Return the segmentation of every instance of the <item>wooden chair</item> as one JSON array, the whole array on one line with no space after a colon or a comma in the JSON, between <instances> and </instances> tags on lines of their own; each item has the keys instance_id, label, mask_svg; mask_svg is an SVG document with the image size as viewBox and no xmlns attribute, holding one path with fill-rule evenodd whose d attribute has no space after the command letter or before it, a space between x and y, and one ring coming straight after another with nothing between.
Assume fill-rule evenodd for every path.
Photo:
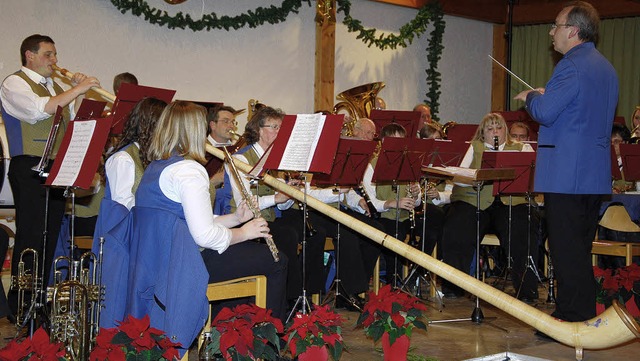
<instances>
[{"instance_id":1,"label":"wooden chair","mask_svg":"<svg viewBox=\"0 0 640 361\"><path fill-rule=\"evenodd\" d=\"M220 282L209 284L206 293L209 302L231 299L255 296L255 304L260 307L266 308L266 292L267 281L266 276L262 275L251 276ZM210 313L208 319L201 333L202 336L205 332L209 332L211 325L211 315ZM188 350L181 360L188 361L189 355ZM198 350L203 340L199 335L198 340Z\"/></svg>"},{"instance_id":2,"label":"wooden chair","mask_svg":"<svg viewBox=\"0 0 640 361\"><path fill-rule=\"evenodd\" d=\"M604 255L625 257L625 262L628 267L632 262L632 256L640 256L640 243L632 242L623 242L604 240L599 239L598 234L592 244L592 263L595 267L598 263L597 255ZM616 231L625 232L640 232L640 227L632 221L624 206L620 205L613 205L608 207L599 223L600 226Z\"/></svg>"}]
</instances>

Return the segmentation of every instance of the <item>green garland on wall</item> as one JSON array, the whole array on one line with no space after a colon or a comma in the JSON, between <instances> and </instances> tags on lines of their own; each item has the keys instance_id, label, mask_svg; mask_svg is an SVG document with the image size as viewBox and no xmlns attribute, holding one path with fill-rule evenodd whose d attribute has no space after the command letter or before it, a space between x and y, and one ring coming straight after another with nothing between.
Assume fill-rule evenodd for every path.
<instances>
[{"instance_id":1,"label":"green garland on wall","mask_svg":"<svg viewBox=\"0 0 640 361\"><path fill-rule=\"evenodd\" d=\"M389 48L406 47L427 30L428 25L432 21L434 28L431 33L431 39L427 48L427 59L430 67L426 70L428 88L426 101L431 107L431 111L434 116L438 113L441 75L437 70L437 65L443 51L442 40L445 26L442 9L437 0L420 8L414 19L400 28L400 34L376 35L377 29L365 29L360 20L355 19L350 15L351 5L351 0L336 0L338 7L336 12L342 12L345 17L343 21L349 32L358 33L357 37L370 47L373 45L382 50ZM172 17L165 11L150 7L146 0L111 0L112 4L123 14L129 11L138 17L143 16L148 23L166 26L170 29L184 29L188 28L194 31L239 29L247 26L255 28L266 23L275 24L285 21L289 14L297 13L302 4L303 0L284 0L279 8L273 5L267 8L259 7L236 16L219 16L215 13L205 14L198 20L192 19L190 15L179 12ZM311 7L311 0L306 0L307 4Z\"/></svg>"}]
</instances>

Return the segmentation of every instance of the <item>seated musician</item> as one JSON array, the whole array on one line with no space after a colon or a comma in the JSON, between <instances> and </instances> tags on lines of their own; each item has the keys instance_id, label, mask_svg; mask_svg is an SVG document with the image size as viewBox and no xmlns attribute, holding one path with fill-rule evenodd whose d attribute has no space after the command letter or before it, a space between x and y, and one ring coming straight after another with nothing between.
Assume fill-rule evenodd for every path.
<instances>
[{"instance_id":1,"label":"seated musician","mask_svg":"<svg viewBox=\"0 0 640 361\"><path fill-rule=\"evenodd\" d=\"M237 122L235 119L237 112L235 109L229 106L208 108L207 117L209 133L206 140L212 145L216 147L229 146L233 144L234 135L237 129ZM229 184L229 178L222 167L219 171L212 174L210 179L212 188L212 201L214 205L214 214L222 215L231 213L231 204L232 193L230 187L224 187L224 184ZM207 153L205 156L208 161L213 156Z\"/></svg>"},{"instance_id":2,"label":"seated musician","mask_svg":"<svg viewBox=\"0 0 640 361\"><path fill-rule=\"evenodd\" d=\"M640 105L637 105L634 110L631 117L631 126L632 124L631 136L636 142L640 137Z\"/></svg>"},{"instance_id":3,"label":"seated musician","mask_svg":"<svg viewBox=\"0 0 640 361\"><path fill-rule=\"evenodd\" d=\"M253 216L246 204L241 202L235 213L217 217L212 215L209 194L209 181L204 167L205 123L205 108L190 102L174 101L163 112L158 122L158 129L172 129L172 132L155 131L149 151L150 164L146 169L136 193L136 204L132 211L134 232L131 241L131 278L127 309L134 317L150 316L151 326L166 331L169 337L187 347L195 338L208 315L207 284L261 273L267 276L267 305L276 317L285 318L284 290L287 262L287 257L281 254L279 262L275 262L267 245L247 240L270 235L267 223L262 217L249 221ZM243 223L242 227L229 229Z\"/></svg>"},{"instance_id":4,"label":"seated musician","mask_svg":"<svg viewBox=\"0 0 640 361\"><path fill-rule=\"evenodd\" d=\"M105 189L94 231L93 253L99 254L99 238L105 236L129 215L129 210L136 204L134 196L145 168L149 163L147 157L152 135L159 117L166 106L166 102L153 98L145 98L136 104L131 113L119 141L114 147L115 151L108 158L104 167ZM123 236L123 242L105 241L103 252L103 269L110 271L103 273L103 284L106 290L104 308L101 313L100 322L100 327L115 327L125 316L124 310L127 287L126 281L128 272L128 243Z\"/></svg>"},{"instance_id":5,"label":"seated musician","mask_svg":"<svg viewBox=\"0 0 640 361\"><path fill-rule=\"evenodd\" d=\"M373 173L377 159L375 156L365 171L363 182L363 186L373 205L381 215L379 222L383 225L385 232L391 235L397 235L397 239L404 241L411 230L421 233L416 227L422 226L415 222L415 218L411 221L410 216L415 217L415 213L411 213L415 208L421 204L421 193L419 183L403 184L396 186L389 184L372 184ZM386 270L386 279L388 283L394 282L394 276L399 274L399 267L401 260L396 261L396 253L385 249L383 252L385 258ZM393 123L382 127L381 138L388 137L406 137L406 130L400 125ZM398 217L399 223L395 222Z\"/></svg>"},{"instance_id":6,"label":"seated musician","mask_svg":"<svg viewBox=\"0 0 640 361\"><path fill-rule=\"evenodd\" d=\"M631 133L625 125L617 123L612 123L611 144L613 146L617 159L617 163L622 175L622 179L613 180L612 187L612 191L616 194L623 193L630 190L635 190L635 183L633 182L625 181L622 166L622 160L620 152L620 144L628 144L631 138Z\"/></svg>"},{"instance_id":7,"label":"seated musician","mask_svg":"<svg viewBox=\"0 0 640 361\"><path fill-rule=\"evenodd\" d=\"M299 223L293 224L281 216L282 211L289 209L294 203L289 195L276 191L259 180L257 187L250 185L249 179L244 172L240 172L242 184L238 184L235 178L230 172L229 166L225 164L225 170L229 175L233 196L230 204L233 211L243 198L242 186L244 190L249 190L258 196L258 204L263 218L267 220L276 245L280 251L289 258L289 263L286 283L287 287L286 294L288 300L295 301L302 293L302 269L298 257L298 245L302 240L301 227ZM246 125L244 135L248 145L238 150L233 156L239 160L254 166L277 137L284 115L283 111L267 106L262 106L252 117ZM307 247L306 260L312 264L324 258L324 239L316 242L308 242ZM315 273L321 270L314 270Z\"/></svg>"},{"instance_id":8,"label":"seated musician","mask_svg":"<svg viewBox=\"0 0 640 361\"><path fill-rule=\"evenodd\" d=\"M446 214L442 240L442 254L444 262L462 271L469 273L476 249L476 218L477 196L474 187L457 185L453 189L449 208ZM532 271L526 271L528 255L537 260L537 241L534 232L537 228L536 218L532 216L532 224L528 225L528 210L525 197L512 196L511 223L511 255L513 259L513 268L512 277L518 298L532 302L538 298L536 277ZM533 152L530 145L513 141L508 134L506 122L500 114L490 113L483 117L469 148L459 166L477 169L481 166L482 154L488 150L493 150L496 145L499 151L508 150ZM505 254L508 254L509 240L509 197L492 197L493 188L492 184L486 184L481 188L480 205L480 240L488 233L495 233L498 237ZM448 282L443 281L443 291L446 297L459 297L464 294L463 290ZM531 229L530 239L526 234ZM532 240L529 248L527 240Z\"/></svg>"},{"instance_id":9,"label":"seated musician","mask_svg":"<svg viewBox=\"0 0 640 361\"><path fill-rule=\"evenodd\" d=\"M509 133L512 140L522 142L530 140L530 129L528 125L523 122L518 121L513 123L509 129Z\"/></svg>"}]
</instances>

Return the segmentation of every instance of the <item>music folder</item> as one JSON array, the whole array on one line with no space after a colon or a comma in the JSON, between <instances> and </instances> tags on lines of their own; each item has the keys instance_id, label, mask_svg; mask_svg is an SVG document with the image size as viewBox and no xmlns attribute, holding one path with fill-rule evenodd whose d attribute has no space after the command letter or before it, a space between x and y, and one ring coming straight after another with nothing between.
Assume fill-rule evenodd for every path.
<instances>
[{"instance_id":1,"label":"music folder","mask_svg":"<svg viewBox=\"0 0 640 361\"><path fill-rule=\"evenodd\" d=\"M395 123L402 126L405 129L407 138L416 138L418 133L422 126L420 118L421 113L417 111L408 111L388 110L372 109L370 115L370 117L376 126L376 133L380 134L383 127L389 124Z\"/></svg>"},{"instance_id":2,"label":"music folder","mask_svg":"<svg viewBox=\"0 0 640 361\"><path fill-rule=\"evenodd\" d=\"M100 118L103 111L106 106L107 102L94 100L85 98L83 99L79 108L76 113L74 120L83 120Z\"/></svg>"},{"instance_id":3,"label":"music folder","mask_svg":"<svg viewBox=\"0 0 640 361\"><path fill-rule=\"evenodd\" d=\"M620 144L620 152L622 160L622 171L624 175L626 181L640 181L640 145L636 144Z\"/></svg>"},{"instance_id":4,"label":"music folder","mask_svg":"<svg viewBox=\"0 0 640 361\"><path fill-rule=\"evenodd\" d=\"M524 194L533 192L533 179L535 164L536 152L508 151L485 151L482 155L481 167L495 169L514 169L514 175L513 179L503 180L496 180L493 184L493 196L502 195Z\"/></svg>"},{"instance_id":5,"label":"music folder","mask_svg":"<svg viewBox=\"0 0 640 361\"><path fill-rule=\"evenodd\" d=\"M122 83L115 101L112 108L112 114L110 115L112 127L111 134L121 134L131 111L139 101L146 97L153 97L166 102L167 104L171 102L176 91L167 89L157 88L126 83Z\"/></svg>"},{"instance_id":6,"label":"music folder","mask_svg":"<svg viewBox=\"0 0 640 361\"><path fill-rule=\"evenodd\" d=\"M378 156L372 179L372 183L399 182L411 182L419 180L422 174L421 169L425 156L429 151L429 146L433 144L433 140L429 139L405 138L385 137L382 142L381 149Z\"/></svg>"},{"instance_id":7,"label":"music folder","mask_svg":"<svg viewBox=\"0 0 640 361\"><path fill-rule=\"evenodd\" d=\"M337 148L344 115L325 115L318 113L310 114L285 115L277 137L258 163L251 172L252 175L261 175L264 170L281 170L317 173L330 173Z\"/></svg>"},{"instance_id":8,"label":"music folder","mask_svg":"<svg viewBox=\"0 0 640 361\"><path fill-rule=\"evenodd\" d=\"M445 140L435 139L424 158L423 167L446 167L450 166L457 167L461 162L464 155L469 147L469 143L462 141Z\"/></svg>"},{"instance_id":9,"label":"music folder","mask_svg":"<svg viewBox=\"0 0 640 361\"><path fill-rule=\"evenodd\" d=\"M311 184L315 186L355 186L361 183L367 166L376 146L376 142L351 138L340 138L330 174L317 174L313 176Z\"/></svg>"},{"instance_id":10,"label":"music folder","mask_svg":"<svg viewBox=\"0 0 640 361\"><path fill-rule=\"evenodd\" d=\"M621 169L622 165L618 163L618 159L617 155L613 146L612 146L610 151L611 155L611 167L612 179L614 180L618 180L622 179L622 174Z\"/></svg>"},{"instance_id":11,"label":"music folder","mask_svg":"<svg viewBox=\"0 0 640 361\"><path fill-rule=\"evenodd\" d=\"M100 118L102 119L80 120L76 120L69 123L69 127L65 133L59 150L45 184L50 186L71 187L76 187L89 190L99 165L103 150L109 135L111 124L111 118Z\"/></svg>"}]
</instances>

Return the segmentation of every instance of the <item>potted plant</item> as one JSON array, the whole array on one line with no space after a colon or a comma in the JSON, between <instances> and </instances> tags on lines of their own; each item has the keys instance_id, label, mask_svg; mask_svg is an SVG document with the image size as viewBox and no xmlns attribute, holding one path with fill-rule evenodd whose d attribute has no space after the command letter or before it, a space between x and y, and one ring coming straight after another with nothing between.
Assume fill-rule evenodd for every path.
<instances>
[{"instance_id":1,"label":"potted plant","mask_svg":"<svg viewBox=\"0 0 640 361\"><path fill-rule=\"evenodd\" d=\"M624 305L628 312L635 318L640 318L640 266L636 264L631 265L615 269L604 269L594 266L594 274L596 281L596 306L598 315L611 305L615 300Z\"/></svg>"},{"instance_id":2,"label":"potted plant","mask_svg":"<svg viewBox=\"0 0 640 361\"><path fill-rule=\"evenodd\" d=\"M330 309L329 305L321 306L315 304L313 310L307 314L298 312L287 325L287 329L284 338L288 349L289 349L293 358L298 357L299 361L311 360L316 361L328 360L329 353L335 361L340 359L344 347L344 343L341 334L341 327L343 320L341 316Z\"/></svg>"},{"instance_id":3,"label":"potted plant","mask_svg":"<svg viewBox=\"0 0 640 361\"><path fill-rule=\"evenodd\" d=\"M33 358L35 360L43 360L58 361L65 360L65 348L63 343L59 342L50 342L50 338L46 331L41 327L35 332L31 338L27 338L23 340L14 339L0 351L0 360L3 361L29 360Z\"/></svg>"},{"instance_id":4,"label":"potted plant","mask_svg":"<svg viewBox=\"0 0 640 361\"><path fill-rule=\"evenodd\" d=\"M207 347L213 348L213 353L222 358L237 360L278 360L280 352L280 341L279 334L283 334L283 325L280 319L271 316L271 311L252 304L242 304L231 309L224 307L212 322L211 337L212 341Z\"/></svg>"},{"instance_id":5,"label":"potted plant","mask_svg":"<svg viewBox=\"0 0 640 361\"><path fill-rule=\"evenodd\" d=\"M373 338L375 342L382 339L382 346L385 360L406 360L409 348L411 334L414 327L426 330L426 324L421 321L426 307L419 299L398 290L393 290L389 284L380 289L377 295L373 292L369 292L369 300L365 305L362 313L358 319L357 324L364 327L366 335Z\"/></svg>"},{"instance_id":6,"label":"potted plant","mask_svg":"<svg viewBox=\"0 0 640 361\"><path fill-rule=\"evenodd\" d=\"M163 331L150 327L150 319L147 314L141 319L139 319L129 316L115 328L101 328L96 338L96 343L89 357L90 361L117 360L175 360L180 358L178 349L181 345L170 340Z\"/></svg>"}]
</instances>

